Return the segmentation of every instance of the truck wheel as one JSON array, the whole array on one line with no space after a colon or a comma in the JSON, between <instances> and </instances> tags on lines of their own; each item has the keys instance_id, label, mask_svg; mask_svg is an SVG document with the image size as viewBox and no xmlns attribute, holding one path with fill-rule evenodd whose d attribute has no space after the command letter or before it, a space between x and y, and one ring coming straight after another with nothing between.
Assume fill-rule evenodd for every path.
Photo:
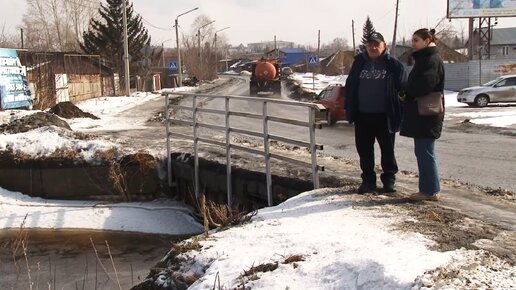
<instances>
[{"instance_id":1,"label":"truck wheel","mask_svg":"<svg viewBox=\"0 0 516 290\"><path fill-rule=\"evenodd\" d=\"M336 120L333 119L331 114L332 113L328 111L327 114L327 122L328 126L332 127L333 126L336 124Z\"/></svg>"},{"instance_id":2,"label":"truck wheel","mask_svg":"<svg viewBox=\"0 0 516 290\"><path fill-rule=\"evenodd\" d=\"M257 88L250 88L250 90L249 95L252 96L256 96L258 92L256 89Z\"/></svg>"}]
</instances>

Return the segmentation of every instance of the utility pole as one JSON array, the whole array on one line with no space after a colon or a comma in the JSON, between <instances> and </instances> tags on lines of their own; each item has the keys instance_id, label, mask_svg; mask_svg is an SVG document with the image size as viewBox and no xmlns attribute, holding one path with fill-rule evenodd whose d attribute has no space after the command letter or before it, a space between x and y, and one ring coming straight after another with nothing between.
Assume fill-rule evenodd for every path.
<instances>
[{"instance_id":1,"label":"utility pole","mask_svg":"<svg viewBox=\"0 0 516 290\"><path fill-rule=\"evenodd\" d=\"M277 39L275 34L274 37L274 49L276 52L276 58L279 59L279 48L277 46Z\"/></svg>"},{"instance_id":2,"label":"utility pole","mask_svg":"<svg viewBox=\"0 0 516 290\"><path fill-rule=\"evenodd\" d=\"M175 26L176 42L178 61L178 65L177 63L178 71L178 86L181 87L182 85L182 71L181 52L180 43L178 33L178 18L181 16L196 10L199 8L197 7L188 11L178 15L175 19Z\"/></svg>"},{"instance_id":3,"label":"utility pole","mask_svg":"<svg viewBox=\"0 0 516 290\"><path fill-rule=\"evenodd\" d=\"M318 42L317 55L318 62L320 58L320 41L321 43L320 37L321 33L319 29L318 32Z\"/></svg>"},{"instance_id":4,"label":"utility pole","mask_svg":"<svg viewBox=\"0 0 516 290\"><path fill-rule=\"evenodd\" d=\"M130 81L129 60L128 43L127 22L127 14L126 10L127 2L126 0L123 0L123 23L124 45L124 51L125 73L125 87L126 95L129 96L130 94Z\"/></svg>"},{"instance_id":5,"label":"utility pole","mask_svg":"<svg viewBox=\"0 0 516 290\"><path fill-rule=\"evenodd\" d=\"M23 28L20 28L21 32L21 48L24 49L24 33Z\"/></svg>"},{"instance_id":6,"label":"utility pole","mask_svg":"<svg viewBox=\"0 0 516 290\"><path fill-rule=\"evenodd\" d=\"M399 0L396 0L395 20L394 25L393 37L392 48L392 54L395 58L397 56L396 53L396 35L398 18L399 6Z\"/></svg>"},{"instance_id":7,"label":"utility pole","mask_svg":"<svg viewBox=\"0 0 516 290\"><path fill-rule=\"evenodd\" d=\"M226 67L226 71L230 70L229 69L228 64L228 45L225 45L225 58L226 62L225 60Z\"/></svg>"},{"instance_id":8,"label":"utility pole","mask_svg":"<svg viewBox=\"0 0 516 290\"><path fill-rule=\"evenodd\" d=\"M164 44L162 41L162 67L165 67L165 61L164 48Z\"/></svg>"},{"instance_id":9,"label":"utility pole","mask_svg":"<svg viewBox=\"0 0 516 290\"><path fill-rule=\"evenodd\" d=\"M317 55L317 64L314 64L312 68L312 74L313 90L315 90L315 67L321 68L320 67L320 58L319 60L320 54L320 30L318 30L318 38Z\"/></svg>"},{"instance_id":10,"label":"utility pole","mask_svg":"<svg viewBox=\"0 0 516 290\"><path fill-rule=\"evenodd\" d=\"M180 16L177 16L175 20L175 24L176 44L178 61L177 65L178 71L178 83L175 85L181 87L182 85L182 73L181 54L179 41L178 32L178 17Z\"/></svg>"},{"instance_id":11,"label":"utility pole","mask_svg":"<svg viewBox=\"0 0 516 290\"><path fill-rule=\"evenodd\" d=\"M469 33L468 40L469 40L468 47L468 54L469 60L473 60L474 52L474 37L473 39L474 33L474 28L473 30L474 24L474 18L469 18L468 29L468 35Z\"/></svg>"},{"instance_id":12,"label":"utility pole","mask_svg":"<svg viewBox=\"0 0 516 290\"><path fill-rule=\"evenodd\" d=\"M355 38L354 22L354 20L352 20L352 34L353 50L354 54L356 54Z\"/></svg>"}]
</instances>

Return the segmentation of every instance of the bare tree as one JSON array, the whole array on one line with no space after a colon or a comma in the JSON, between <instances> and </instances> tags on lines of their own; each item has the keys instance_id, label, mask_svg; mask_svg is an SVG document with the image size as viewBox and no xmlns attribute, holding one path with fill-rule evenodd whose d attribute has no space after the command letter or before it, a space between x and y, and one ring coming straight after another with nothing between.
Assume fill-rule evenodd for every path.
<instances>
[{"instance_id":1,"label":"bare tree","mask_svg":"<svg viewBox=\"0 0 516 290\"><path fill-rule=\"evenodd\" d=\"M6 32L6 26L4 22L0 28L0 47L13 48L17 47L16 37L13 35Z\"/></svg>"},{"instance_id":2,"label":"bare tree","mask_svg":"<svg viewBox=\"0 0 516 290\"><path fill-rule=\"evenodd\" d=\"M321 47L321 53L324 57L325 56L335 53L342 50L350 50L347 40L343 38L336 38L331 41L331 42L323 44Z\"/></svg>"},{"instance_id":3,"label":"bare tree","mask_svg":"<svg viewBox=\"0 0 516 290\"><path fill-rule=\"evenodd\" d=\"M79 50L79 42L82 38L82 33L88 24L89 19L95 14L99 5L91 1L71 0L27 0L27 10L23 17L23 27L25 31L26 41L27 47L37 50L47 50L68 51Z\"/></svg>"},{"instance_id":4,"label":"bare tree","mask_svg":"<svg viewBox=\"0 0 516 290\"><path fill-rule=\"evenodd\" d=\"M460 48L463 46L461 32L458 32L451 24L447 23L448 24L442 24L439 26L439 30L437 30L437 36L440 42L441 42L454 49Z\"/></svg>"},{"instance_id":5,"label":"bare tree","mask_svg":"<svg viewBox=\"0 0 516 290\"><path fill-rule=\"evenodd\" d=\"M183 61L188 72L192 76L194 76L199 79L213 79L215 76L215 67L213 49L214 33L215 29L213 24L204 26L212 21L207 15L199 15L194 21L191 27L191 34L189 35L183 36L183 47L185 48L184 59Z\"/></svg>"}]
</instances>

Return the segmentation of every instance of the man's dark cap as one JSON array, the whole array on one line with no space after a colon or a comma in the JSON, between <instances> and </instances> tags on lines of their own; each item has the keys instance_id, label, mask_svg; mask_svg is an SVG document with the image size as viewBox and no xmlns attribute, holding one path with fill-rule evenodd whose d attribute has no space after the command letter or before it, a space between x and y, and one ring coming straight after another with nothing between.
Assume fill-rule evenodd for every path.
<instances>
[{"instance_id":1,"label":"man's dark cap","mask_svg":"<svg viewBox=\"0 0 516 290\"><path fill-rule=\"evenodd\" d=\"M380 43L381 42L385 42L384 38L381 33L376 32L374 32L370 34L369 35L367 38L367 42L376 42Z\"/></svg>"}]
</instances>

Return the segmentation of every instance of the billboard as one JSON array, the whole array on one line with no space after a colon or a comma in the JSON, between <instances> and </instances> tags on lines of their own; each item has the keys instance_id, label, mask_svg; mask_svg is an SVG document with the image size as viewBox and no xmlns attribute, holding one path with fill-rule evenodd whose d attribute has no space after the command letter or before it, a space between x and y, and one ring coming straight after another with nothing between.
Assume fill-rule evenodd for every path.
<instances>
[{"instance_id":1,"label":"billboard","mask_svg":"<svg viewBox=\"0 0 516 290\"><path fill-rule=\"evenodd\" d=\"M516 0L448 0L448 18L467 18L490 17L507 17L516 16Z\"/></svg>"},{"instance_id":2,"label":"billboard","mask_svg":"<svg viewBox=\"0 0 516 290\"><path fill-rule=\"evenodd\" d=\"M31 107L33 101L26 77L26 69L21 64L15 49L0 48L0 108L7 109L25 107Z\"/></svg>"}]
</instances>

